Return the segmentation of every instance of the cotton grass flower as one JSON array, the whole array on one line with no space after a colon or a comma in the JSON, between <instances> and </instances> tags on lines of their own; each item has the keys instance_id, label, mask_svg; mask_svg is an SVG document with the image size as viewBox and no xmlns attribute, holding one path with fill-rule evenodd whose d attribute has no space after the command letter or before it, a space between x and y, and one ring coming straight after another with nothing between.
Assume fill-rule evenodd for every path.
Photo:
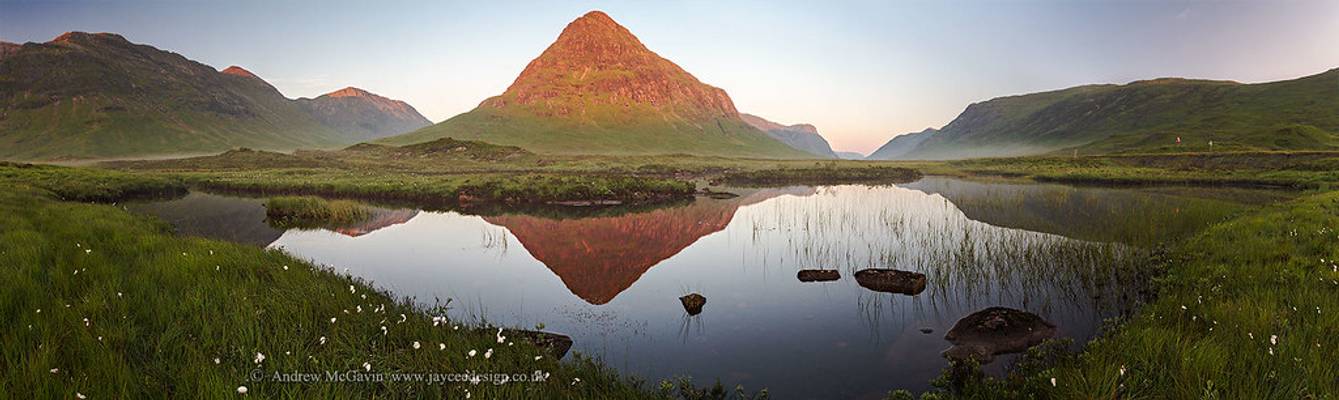
<instances>
[{"instance_id":1,"label":"cotton grass flower","mask_svg":"<svg viewBox=\"0 0 1339 400\"><path fill-rule=\"evenodd\" d=\"M416 349L420 349L421 345L420 342L416 341L415 340L412 344L413 349L418 350Z\"/></svg>"},{"instance_id":2,"label":"cotton grass flower","mask_svg":"<svg viewBox=\"0 0 1339 400\"><path fill-rule=\"evenodd\" d=\"M1271 335L1270 337L1270 341L1271 345L1277 345L1277 339L1278 339L1277 335Z\"/></svg>"},{"instance_id":3,"label":"cotton grass flower","mask_svg":"<svg viewBox=\"0 0 1339 400\"><path fill-rule=\"evenodd\" d=\"M504 343L506 338L506 337L502 335L503 329L499 328L497 333L496 336L497 343Z\"/></svg>"},{"instance_id":4,"label":"cotton grass flower","mask_svg":"<svg viewBox=\"0 0 1339 400\"><path fill-rule=\"evenodd\" d=\"M249 389L245 386L239 386L236 390L238 394L245 395L247 394L248 390Z\"/></svg>"},{"instance_id":5,"label":"cotton grass flower","mask_svg":"<svg viewBox=\"0 0 1339 400\"><path fill-rule=\"evenodd\" d=\"M324 345L326 343L327 339L325 336L323 336L319 338L319 343L320 345Z\"/></svg>"},{"instance_id":6,"label":"cotton grass flower","mask_svg":"<svg viewBox=\"0 0 1339 400\"><path fill-rule=\"evenodd\" d=\"M485 360L486 359L491 358L491 357L493 353L493 349L492 348L488 348L484 355Z\"/></svg>"},{"instance_id":7,"label":"cotton grass flower","mask_svg":"<svg viewBox=\"0 0 1339 400\"><path fill-rule=\"evenodd\" d=\"M365 362L363 365L363 369L364 367L365 371L370 372L372 365L369 363L371 362Z\"/></svg>"},{"instance_id":8,"label":"cotton grass flower","mask_svg":"<svg viewBox=\"0 0 1339 400\"><path fill-rule=\"evenodd\" d=\"M60 372L59 368L53 368L48 371L52 374L57 374Z\"/></svg>"},{"instance_id":9,"label":"cotton grass flower","mask_svg":"<svg viewBox=\"0 0 1339 400\"><path fill-rule=\"evenodd\" d=\"M443 343L439 343L439 351L443 351L446 349L446 345Z\"/></svg>"},{"instance_id":10,"label":"cotton grass flower","mask_svg":"<svg viewBox=\"0 0 1339 400\"><path fill-rule=\"evenodd\" d=\"M87 397L81 393L80 392L76 392L76 398L79 399L87 399Z\"/></svg>"},{"instance_id":11,"label":"cotton grass flower","mask_svg":"<svg viewBox=\"0 0 1339 400\"><path fill-rule=\"evenodd\" d=\"M257 352L254 358L254 362L255 364L259 364L263 362L266 358L266 357L263 353L259 352Z\"/></svg>"},{"instance_id":12,"label":"cotton grass flower","mask_svg":"<svg viewBox=\"0 0 1339 400\"><path fill-rule=\"evenodd\" d=\"M1050 382L1053 387L1056 387L1057 385L1057 379L1053 377L1054 378L1050 378Z\"/></svg>"},{"instance_id":13,"label":"cotton grass flower","mask_svg":"<svg viewBox=\"0 0 1339 400\"><path fill-rule=\"evenodd\" d=\"M477 353L477 351L472 349L467 354L467 358L471 358L475 356ZM55 370L53 370L53 373L55 373Z\"/></svg>"}]
</instances>

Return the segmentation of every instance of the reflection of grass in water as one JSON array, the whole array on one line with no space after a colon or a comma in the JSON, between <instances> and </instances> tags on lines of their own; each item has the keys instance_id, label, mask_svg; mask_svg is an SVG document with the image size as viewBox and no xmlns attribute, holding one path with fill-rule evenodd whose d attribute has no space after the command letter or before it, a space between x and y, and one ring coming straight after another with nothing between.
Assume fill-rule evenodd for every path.
<instances>
[{"instance_id":1,"label":"reflection of grass in water","mask_svg":"<svg viewBox=\"0 0 1339 400\"><path fill-rule=\"evenodd\" d=\"M1115 293L1138 279L1131 279L1144 252L1130 246L1085 242L1039 233L1001 228L969 220L949 201L899 189L856 187L822 188L814 199L793 199L774 202L773 210L751 216L754 240L760 243L778 235L796 268L838 268L848 277L863 268L891 268L925 273L930 283L927 291L915 297L917 309L928 308L933 312L955 315L977 306L1002 303L1017 303L1043 313L1089 308L1116 309L1122 299ZM859 310L874 325L884 306L862 293ZM823 198L841 196L839 201Z\"/></svg>"}]
</instances>

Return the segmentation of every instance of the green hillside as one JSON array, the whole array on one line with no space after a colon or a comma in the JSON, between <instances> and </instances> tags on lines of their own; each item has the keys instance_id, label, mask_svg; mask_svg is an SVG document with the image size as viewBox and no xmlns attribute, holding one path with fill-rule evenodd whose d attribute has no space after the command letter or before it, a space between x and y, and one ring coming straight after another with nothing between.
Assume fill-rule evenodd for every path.
<instances>
[{"instance_id":1,"label":"green hillside","mask_svg":"<svg viewBox=\"0 0 1339 400\"><path fill-rule=\"evenodd\" d=\"M764 157L769 158L805 158L812 157L771 138L741 121L725 118L702 122L678 121L658 119L652 111L639 112L611 109L605 110L605 114L582 120L561 119L535 115L522 108L501 109L481 107L438 124L407 134L384 139L384 143L400 145L423 142L447 137L464 140L477 140L496 144L518 146L535 152L565 154L616 154L623 155L679 153L700 155Z\"/></svg>"},{"instance_id":2,"label":"green hillside","mask_svg":"<svg viewBox=\"0 0 1339 400\"><path fill-rule=\"evenodd\" d=\"M900 159L944 159L1062 153L1097 154L1142 152L1331 149L1339 144L1339 69L1294 80L1256 84L1184 79L1161 79L1136 82L1124 85L1089 85L1056 91L999 98L969 106L961 115Z\"/></svg>"},{"instance_id":3,"label":"green hillside","mask_svg":"<svg viewBox=\"0 0 1339 400\"><path fill-rule=\"evenodd\" d=\"M329 147L347 142L343 134L318 123L295 102L287 99L270 85L248 73L223 73L174 53L132 43L115 34L68 33L46 43L28 43L0 60L0 159L47 159L106 158L215 152L239 146L275 150Z\"/></svg>"}]
</instances>

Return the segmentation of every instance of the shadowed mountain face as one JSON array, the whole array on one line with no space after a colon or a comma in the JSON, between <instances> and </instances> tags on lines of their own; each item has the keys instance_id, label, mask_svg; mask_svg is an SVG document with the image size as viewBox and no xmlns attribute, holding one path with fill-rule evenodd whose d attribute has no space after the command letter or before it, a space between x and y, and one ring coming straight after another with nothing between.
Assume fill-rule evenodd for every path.
<instances>
[{"instance_id":1,"label":"shadowed mountain face","mask_svg":"<svg viewBox=\"0 0 1339 400\"><path fill-rule=\"evenodd\" d=\"M632 33L602 12L593 11L568 24L554 43L528 65L503 94L484 100L477 109L413 133L386 139L389 144L404 144L449 137L518 146L537 152L562 153L649 154L679 153L797 158L806 156L743 122L730 97L721 89L702 83L679 66L647 49Z\"/></svg>"},{"instance_id":2,"label":"shadowed mountain face","mask_svg":"<svg viewBox=\"0 0 1339 400\"><path fill-rule=\"evenodd\" d=\"M893 160L900 159L917 148L922 143L939 131L931 127L920 132L903 134L895 137L864 159L871 160Z\"/></svg>"},{"instance_id":3,"label":"shadowed mountain face","mask_svg":"<svg viewBox=\"0 0 1339 400\"><path fill-rule=\"evenodd\" d=\"M110 158L211 153L241 147L281 151L302 148L329 148L356 142L366 132L350 129L343 124L326 124L326 119L312 114L303 104L287 98L257 75L235 65L220 71L177 54L134 43L116 34L69 32L45 43L0 44L0 159L39 159ZM368 113L350 118L368 118Z\"/></svg>"},{"instance_id":4,"label":"shadowed mountain face","mask_svg":"<svg viewBox=\"0 0 1339 400\"><path fill-rule=\"evenodd\" d=\"M771 137L784 143L794 148L822 158L838 158L837 154L833 151L828 142L818 132L817 128L809 124L784 125L753 115L744 113L739 115L745 122L756 128L765 132Z\"/></svg>"},{"instance_id":5,"label":"shadowed mountain face","mask_svg":"<svg viewBox=\"0 0 1339 400\"><path fill-rule=\"evenodd\" d=\"M487 222L507 228L535 259L539 260L561 279L572 293L591 304L606 304L637 281L650 268L677 254L703 237L725 229L739 207L786 194L806 195L814 193L812 188L764 190L729 200L699 199L688 205L608 217L561 219L522 215L484 216Z\"/></svg>"},{"instance_id":6,"label":"shadowed mountain face","mask_svg":"<svg viewBox=\"0 0 1339 400\"><path fill-rule=\"evenodd\" d=\"M393 100L356 88L348 87L313 99L301 98L296 100L303 105L312 116L325 125L345 133L350 141L359 142L372 140L408 132L431 125L429 121L408 104L402 101Z\"/></svg>"}]
</instances>

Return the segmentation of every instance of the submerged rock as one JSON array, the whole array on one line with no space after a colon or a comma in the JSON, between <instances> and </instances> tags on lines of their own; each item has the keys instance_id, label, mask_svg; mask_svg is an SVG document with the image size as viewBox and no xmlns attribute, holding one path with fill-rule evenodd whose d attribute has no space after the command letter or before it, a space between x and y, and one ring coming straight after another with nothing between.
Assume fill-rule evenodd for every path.
<instances>
[{"instance_id":1,"label":"submerged rock","mask_svg":"<svg viewBox=\"0 0 1339 400\"><path fill-rule=\"evenodd\" d=\"M971 314L959 320L944 338L955 345L942 353L945 357L954 360L974 359L983 364L991 362L996 354L1021 352L1056 335L1056 327L1037 315L1024 311L1002 307L992 307Z\"/></svg>"},{"instance_id":2,"label":"submerged rock","mask_svg":"<svg viewBox=\"0 0 1339 400\"><path fill-rule=\"evenodd\" d=\"M696 315L700 313L706 301L705 297L697 293L693 293L686 295L679 298L686 312L690 315Z\"/></svg>"},{"instance_id":3,"label":"submerged rock","mask_svg":"<svg viewBox=\"0 0 1339 400\"><path fill-rule=\"evenodd\" d=\"M740 195L730 192L714 191L709 188L702 188L696 193L699 195L714 199L730 199L738 197Z\"/></svg>"},{"instance_id":4,"label":"submerged rock","mask_svg":"<svg viewBox=\"0 0 1339 400\"><path fill-rule=\"evenodd\" d=\"M574 342L569 336L555 333L526 330L513 330L505 332L506 335L522 338L537 346L546 350L554 357L560 359L564 357L572 347Z\"/></svg>"},{"instance_id":5,"label":"submerged rock","mask_svg":"<svg viewBox=\"0 0 1339 400\"><path fill-rule=\"evenodd\" d=\"M798 271L797 276L798 280L802 282L817 282L832 281L840 279L840 274L838 270L807 269Z\"/></svg>"},{"instance_id":6,"label":"submerged rock","mask_svg":"<svg viewBox=\"0 0 1339 400\"><path fill-rule=\"evenodd\" d=\"M926 288L926 276L920 273L890 269L865 269L856 272L855 277L859 285L871 290L892 293L899 293L909 295L915 295L921 293Z\"/></svg>"}]
</instances>

